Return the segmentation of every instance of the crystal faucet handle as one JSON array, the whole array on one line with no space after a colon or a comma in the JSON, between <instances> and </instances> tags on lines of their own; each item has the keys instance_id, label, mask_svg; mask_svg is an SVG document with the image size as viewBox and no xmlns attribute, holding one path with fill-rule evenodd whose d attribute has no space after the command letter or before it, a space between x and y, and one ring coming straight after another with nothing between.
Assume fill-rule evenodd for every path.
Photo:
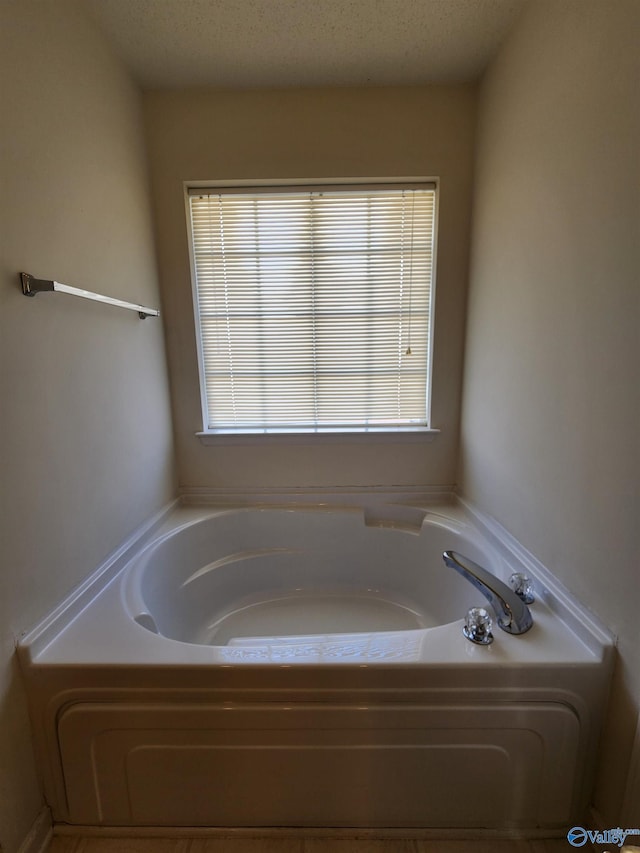
<instances>
[{"instance_id":1,"label":"crystal faucet handle","mask_svg":"<svg viewBox=\"0 0 640 853\"><path fill-rule=\"evenodd\" d=\"M511 588L525 604L529 604L533 603L535 599L534 594L534 587L533 582L529 577L522 573L517 572L512 574L509 580L509 584Z\"/></svg>"},{"instance_id":2,"label":"crystal faucet handle","mask_svg":"<svg viewBox=\"0 0 640 853\"><path fill-rule=\"evenodd\" d=\"M493 642L493 636L491 631L492 625L492 621L490 616L486 609L481 607L473 607L468 610L463 628L463 633L465 637L476 644L487 645Z\"/></svg>"}]
</instances>

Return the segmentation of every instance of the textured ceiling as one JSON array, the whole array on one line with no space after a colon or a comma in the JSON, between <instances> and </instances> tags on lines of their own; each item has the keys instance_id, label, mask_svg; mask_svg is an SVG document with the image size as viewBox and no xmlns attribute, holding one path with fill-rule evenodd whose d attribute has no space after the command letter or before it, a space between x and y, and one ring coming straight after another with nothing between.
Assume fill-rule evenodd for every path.
<instances>
[{"instance_id":1,"label":"textured ceiling","mask_svg":"<svg viewBox=\"0 0 640 853\"><path fill-rule=\"evenodd\" d=\"M481 74L526 0L84 0L140 84L146 88L178 88L200 86L234 88L355 85L403 85L474 80Z\"/></svg>"}]
</instances>

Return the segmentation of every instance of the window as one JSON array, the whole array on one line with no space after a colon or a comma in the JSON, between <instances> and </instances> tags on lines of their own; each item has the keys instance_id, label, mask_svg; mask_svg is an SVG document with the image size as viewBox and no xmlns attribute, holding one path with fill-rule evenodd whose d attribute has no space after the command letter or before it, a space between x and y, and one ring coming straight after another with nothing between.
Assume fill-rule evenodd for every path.
<instances>
[{"instance_id":1,"label":"window","mask_svg":"<svg viewBox=\"0 0 640 853\"><path fill-rule=\"evenodd\" d=\"M429 413L436 202L434 183L296 187L189 189L189 204L193 270L205 432L379 431L429 427Z\"/></svg>"}]
</instances>

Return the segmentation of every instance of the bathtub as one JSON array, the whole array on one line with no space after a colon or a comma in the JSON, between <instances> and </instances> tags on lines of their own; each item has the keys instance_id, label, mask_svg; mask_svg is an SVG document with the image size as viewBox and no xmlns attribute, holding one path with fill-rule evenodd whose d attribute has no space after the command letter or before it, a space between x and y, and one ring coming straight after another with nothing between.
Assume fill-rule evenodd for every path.
<instances>
[{"instance_id":1,"label":"bathtub","mask_svg":"<svg viewBox=\"0 0 640 853\"><path fill-rule=\"evenodd\" d=\"M594 758L611 669L612 639L533 559L462 504L404 505L379 503L359 506L177 507L124 547L65 602L23 638L19 648L47 800L58 822L96 826L337 827L410 827L529 833L561 831L583 819L593 779ZM461 633L467 608L487 603L473 586L442 563L442 551L456 549L506 581L512 571L537 570L533 628L520 637L495 629L493 644L473 645Z\"/></svg>"}]
</instances>

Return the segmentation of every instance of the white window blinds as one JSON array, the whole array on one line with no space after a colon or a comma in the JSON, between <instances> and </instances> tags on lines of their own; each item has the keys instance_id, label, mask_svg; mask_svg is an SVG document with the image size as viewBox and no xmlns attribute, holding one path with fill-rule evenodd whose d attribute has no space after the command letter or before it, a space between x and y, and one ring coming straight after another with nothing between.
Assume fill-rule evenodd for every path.
<instances>
[{"instance_id":1,"label":"white window blinds","mask_svg":"<svg viewBox=\"0 0 640 853\"><path fill-rule=\"evenodd\" d=\"M365 428L428 426L431 315L435 219L435 187L411 188L322 187L311 189L284 188L266 191L226 190L191 190L189 198L205 419L208 430L265 430Z\"/></svg>"}]
</instances>

